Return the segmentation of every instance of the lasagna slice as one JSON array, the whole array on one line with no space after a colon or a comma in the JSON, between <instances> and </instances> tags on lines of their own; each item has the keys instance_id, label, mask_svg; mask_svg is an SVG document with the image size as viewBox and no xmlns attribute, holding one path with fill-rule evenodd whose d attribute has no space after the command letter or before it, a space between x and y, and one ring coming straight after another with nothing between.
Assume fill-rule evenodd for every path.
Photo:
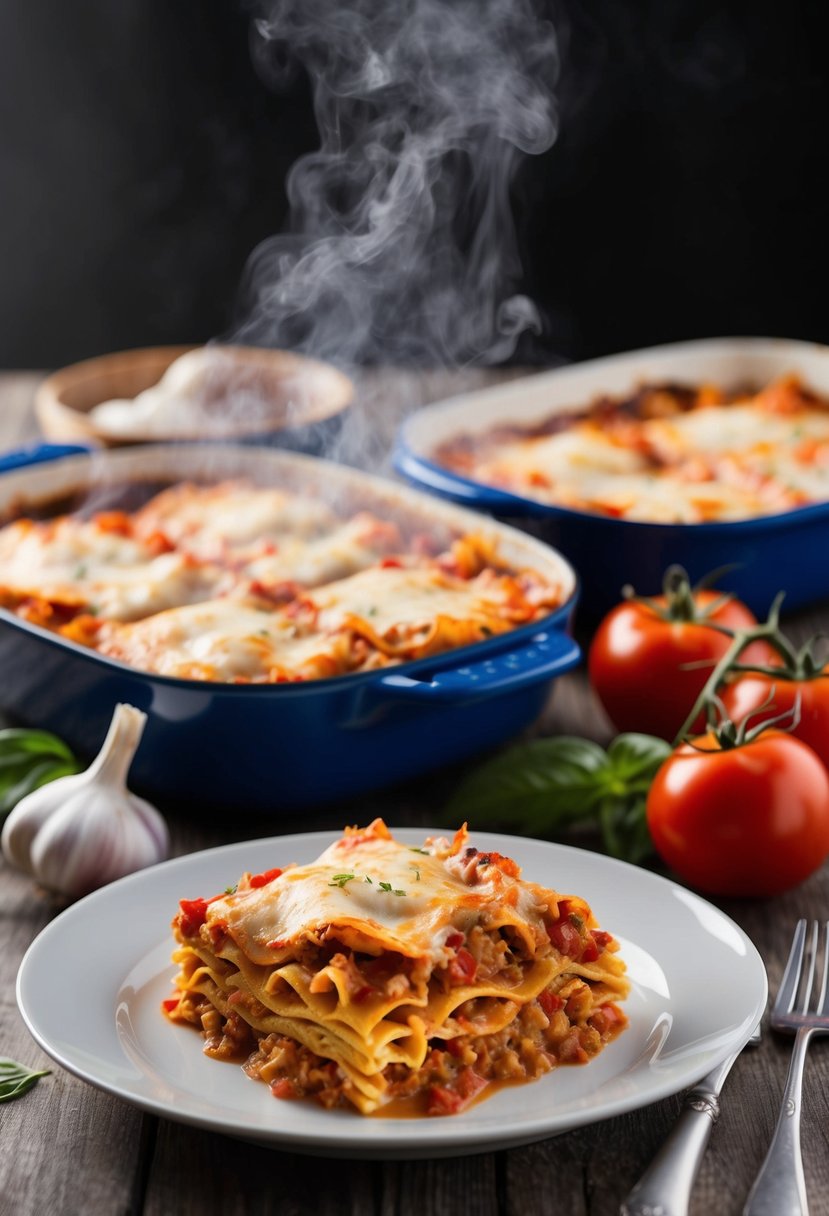
<instances>
[{"instance_id":1,"label":"lasagna slice","mask_svg":"<svg viewBox=\"0 0 829 1216\"><path fill-rule=\"evenodd\" d=\"M455 552L440 559L391 559L352 576L312 590L306 598L319 627L330 630L347 628L365 639L376 651L396 661L410 661L483 640L536 619L543 608L550 608L562 600L561 591L529 572L506 572L487 564L488 555L479 539L469 536L455 546Z\"/></svg>"},{"instance_id":2,"label":"lasagna slice","mask_svg":"<svg viewBox=\"0 0 829 1216\"><path fill-rule=\"evenodd\" d=\"M81 613L128 622L171 607L189 604L221 593L235 581L234 576L219 567L197 561L187 554L175 550L164 534L157 531L137 535L130 516L120 510L96 515L88 520L67 516L51 521L20 520L0 530L0 604L18 611L21 616L54 629Z\"/></svg>"},{"instance_id":3,"label":"lasagna slice","mask_svg":"<svg viewBox=\"0 0 829 1216\"><path fill-rule=\"evenodd\" d=\"M155 614L147 619L127 624L102 623L91 641L100 653L139 669L175 678L234 683L276 683L324 678L350 672L365 656L366 646L355 640L349 632L300 632L288 613L282 613L260 603L227 597Z\"/></svg>"},{"instance_id":4,"label":"lasagna slice","mask_svg":"<svg viewBox=\"0 0 829 1216\"><path fill-rule=\"evenodd\" d=\"M367 569L384 558L402 550L403 541L396 525L378 519L367 512L360 512L354 517L331 528L325 535L306 539L286 538L278 543L269 543L259 552L247 557L239 567L239 574L251 580L252 585L262 594L280 596L286 587L292 585L309 588Z\"/></svg>"},{"instance_id":5,"label":"lasagna slice","mask_svg":"<svg viewBox=\"0 0 829 1216\"><path fill-rule=\"evenodd\" d=\"M154 534L161 531L177 545L202 558L220 560L231 556L250 559L263 554L285 539L306 539L324 534L337 525L337 519L333 511L318 499L298 495L282 489L258 487L245 482L226 482L206 486L181 483L161 492L136 513L135 524L138 535Z\"/></svg>"},{"instance_id":6,"label":"lasagna slice","mask_svg":"<svg viewBox=\"0 0 829 1216\"><path fill-rule=\"evenodd\" d=\"M266 1082L276 1098L313 1097L325 1106L354 1108L364 1114L392 1109L401 1114L454 1114L496 1084L532 1080L563 1063L585 1063L627 1024L618 1004L629 990L615 940L598 927L586 902L522 880L517 864L502 855L477 851L462 828L452 841L431 838L421 849L396 842L380 819L364 829L349 829L312 864L244 875L233 890L209 899L183 899L172 924L177 941L175 995L163 1004L172 1021L192 1024L203 1033L208 1057L241 1060L249 1077Z\"/></svg>"}]
</instances>

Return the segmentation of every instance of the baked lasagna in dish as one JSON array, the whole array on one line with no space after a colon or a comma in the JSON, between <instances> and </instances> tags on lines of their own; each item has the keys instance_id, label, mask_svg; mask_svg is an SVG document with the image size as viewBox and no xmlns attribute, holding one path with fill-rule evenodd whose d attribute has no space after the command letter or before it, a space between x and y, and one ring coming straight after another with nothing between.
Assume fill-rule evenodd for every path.
<instances>
[{"instance_id":1,"label":"baked lasagna in dish","mask_svg":"<svg viewBox=\"0 0 829 1216\"><path fill-rule=\"evenodd\" d=\"M269 1085L275 1098L313 1097L324 1106L353 1108L362 1113L453 1114L498 1085L533 1080L560 1064L588 1063L627 1023L618 1003L629 991L616 940L599 928L585 900L524 881L515 862L497 853L477 851L463 827L451 841L432 837L419 849L396 841L380 819L365 829L349 829L312 864L243 875L235 887L210 899L184 899L172 924L177 941L175 995L163 1003L168 1018L199 1028L211 1059L243 1061L246 1074Z\"/></svg>"},{"instance_id":2,"label":"baked lasagna in dish","mask_svg":"<svg viewBox=\"0 0 829 1216\"><path fill-rule=\"evenodd\" d=\"M318 498L234 481L206 487L187 483L164 490L136 511L104 511L87 518L70 514L47 520L19 519L0 530L0 604L26 619L138 669L176 678L243 683L270 683L337 676L433 655L539 620L563 602L564 590L532 570L512 570L483 535L465 535L438 541L363 509L344 518Z\"/></svg>"},{"instance_id":3,"label":"baked lasagna in dish","mask_svg":"<svg viewBox=\"0 0 829 1216\"><path fill-rule=\"evenodd\" d=\"M726 392L714 385L648 384L627 398L601 397L584 410L558 412L533 425L500 425L480 432L455 436L436 449L435 460L462 476L551 505L625 519L664 523L738 520L782 512L811 503L829 501L829 403L792 376L775 381L760 391Z\"/></svg>"}]
</instances>

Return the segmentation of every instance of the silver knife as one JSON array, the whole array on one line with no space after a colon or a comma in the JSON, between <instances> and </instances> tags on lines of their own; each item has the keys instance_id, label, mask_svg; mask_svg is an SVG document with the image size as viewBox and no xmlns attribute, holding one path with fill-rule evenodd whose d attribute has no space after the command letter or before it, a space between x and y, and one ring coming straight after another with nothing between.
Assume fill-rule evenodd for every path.
<instances>
[{"instance_id":1,"label":"silver knife","mask_svg":"<svg viewBox=\"0 0 829 1216\"><path fill-rule=\"evenodd\" d=\"M720 1114L719 1097L723 1085L741 1050L719 1064L685 1095L682 1111L666 1140L647 1169L621 1205L620 1216L686 1216L693 1185L714 1124ZM755 1046L760 1043L761 1032L759 1022L746 1046Z\"/></svg>"}]
</instances>

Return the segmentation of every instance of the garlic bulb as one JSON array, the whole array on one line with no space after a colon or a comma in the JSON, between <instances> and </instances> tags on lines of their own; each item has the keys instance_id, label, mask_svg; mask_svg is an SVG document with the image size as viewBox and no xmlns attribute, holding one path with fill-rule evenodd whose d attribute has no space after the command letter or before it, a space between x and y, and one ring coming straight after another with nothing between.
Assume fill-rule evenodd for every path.
<instances>
[{"instance_id":1,"label":"garlic bulb","mask_svg":"<svg viewBox=\"0 0 829 1216\"><path fill-rule=\"evenodd\" d=\"M32 875L47 888L76 898L127 874L165 859L170 842L165 822L156 809L127 790L127 774L144 729L146 714L132 706L118 703L100 754L84 773L60 778L32 792L19 802L7 818L0 839L3 854L10 863Z\"/></svg>"}]
</instances>

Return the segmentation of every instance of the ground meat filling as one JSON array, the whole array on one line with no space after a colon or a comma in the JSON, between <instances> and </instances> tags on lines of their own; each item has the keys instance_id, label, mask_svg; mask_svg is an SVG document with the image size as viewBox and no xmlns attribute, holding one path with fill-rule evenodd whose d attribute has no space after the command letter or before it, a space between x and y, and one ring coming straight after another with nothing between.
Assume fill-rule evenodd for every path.
<instances>
[{"instance_id":1,"label":"ground meat filling","mask_svg":"<svg viewBox=\"0 0 829 1216\"><path fill-rule=\"evenodd\" d=\"M535 1079L560 1064L585 1064L627 1023L610 990L563 972L535 998L519 1007L504 1028L490 1033L475 1033L491 1013L493 1000L503 1005L504 998L477 997L459 1003L447 1026L458 1032L451 1038L432 1037L423 1065L416 1071L403 1064L390 1064L383 1073L388 1101L400 1100L413 1114L452 1115L470 1104L490 1083L514 1083ZM466 933L454 932L446 939L446 962L432 970L431 963L390 953L377 957L350 950L334 938L305 943L298 958L312 993L323 993L335 987L330 977L319 973L324 967L337 969L353 1002L381 996L398 998L424 991L427 982L433 992L498 979L507 989L518 986L525 975L527 944L511 929L492 930L477 924ZM255 1018L269 1012L251 994L238 989L228 999L229 1012L222 1014L206 997L183 992L173 1015L198 1027L205 1036L205 1053L216 1059L243 1061L246 1074L269 1085L275 1098L312 1098L327 1108L351 1105L352 1084L340 1066L283 1034L259 1034L246 1023L244 1013ZM590 962L611 942L608 934L589 930L563 900L556 920L547 927L550 941L565 955ZM550 952L546 940L537 953Z\"/></svg>"}]
</instances>

